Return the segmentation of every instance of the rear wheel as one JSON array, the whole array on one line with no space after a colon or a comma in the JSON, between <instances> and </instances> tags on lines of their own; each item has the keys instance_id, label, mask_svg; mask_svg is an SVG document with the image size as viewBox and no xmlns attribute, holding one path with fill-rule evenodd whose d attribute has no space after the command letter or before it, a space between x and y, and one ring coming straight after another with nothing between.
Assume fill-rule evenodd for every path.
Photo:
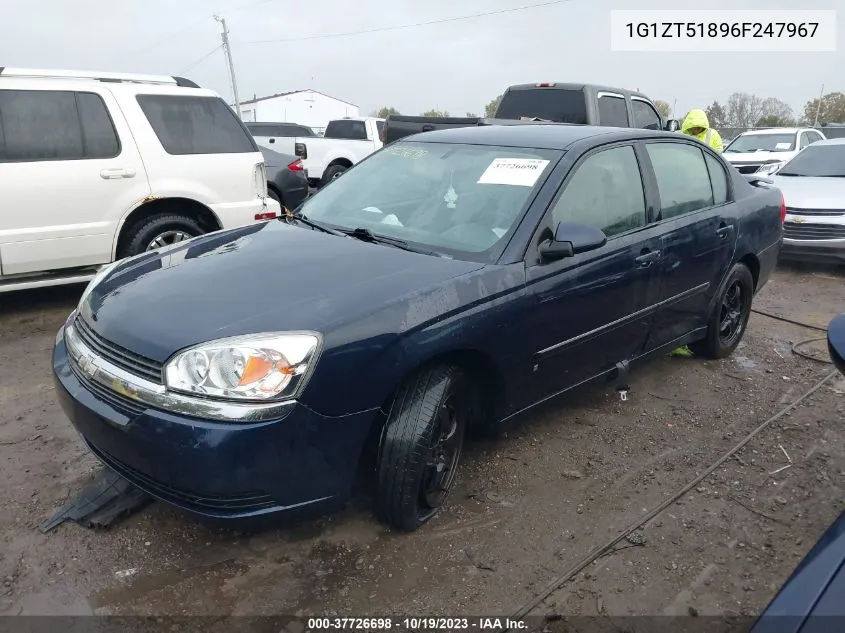
<instances>
[{"instance_id":1,"label":"rear wheel","mask_svg":"<svg viewBox=\"0 0 845 633\"><path fill-rule=\"evenodd\" d=\"M328 167L325 171L322 178L321 186L324 186L328 184L333 180L341 176L347 169L347 167L343 165L336 164Z\"/></svg>"},{"instance_id":2,"label":"rear wheel","mask_svg":"<svg viewBox=\"0 0 845 633\"><path fill-rule=\"evenodd\" d=\"M690 344L690 348L695 354L713 359L723 358L730 355L736 348L744 335L750 315L754 288L753 276L746 265L738 263L732 269L722 289L710 318L706 336L702 339Z\"/></svg>"},{"instance_id":3,"label":"rear wheel","mask_svg":"<svg viewBox=\"0 0 845 633\"><path fill-rule=\"evenodd\" d=\"M413 531L435 516L443 505L455 482L468 420L472 412L470 383L458 369L447 365L422 371L405 382L397 394L382 435L379 450L376 508L377 516L391 526L404 531Z\"/></svg>"},{"instance_id":4,"label":"rear wheel","mask_svg":"<svg viewBox=\"0 0 845 633\"><path fill-rule=\"evenodd\" d=\"M196 220L190 217L178 214L168 213L161 213L144 218L138 221L127 230L124 242L125 246L119 256L125 257L156 249L186 240L199 235L204 232Z\"/></svg>"}]
</instances>

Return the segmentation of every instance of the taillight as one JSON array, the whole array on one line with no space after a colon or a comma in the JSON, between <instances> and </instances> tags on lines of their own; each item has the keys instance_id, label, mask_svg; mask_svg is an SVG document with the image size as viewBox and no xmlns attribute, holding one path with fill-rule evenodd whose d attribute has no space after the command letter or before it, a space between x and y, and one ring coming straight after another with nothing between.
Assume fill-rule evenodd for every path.
<instances>
[{"instance_id":1,"label":"taillight","mask_svg":"<svg viewBox=\"0 0 845 633\"><path fill-rule=\"evenodd\" d=\"M550 88L555 86L557 84L553 82L544 82L542 83L538 83L537 82L536 87L546 88Z\"/></svg>"},{"instance_id":2,"label":"taillight","mask_svg":"<svg viewBox=\"0 0 845 633\"><path fill-rule=\"evenodd\" d=\"M297 142L294 149L295 149L294 154L298 157L303 159L307 159L308 155L307 154L307 148L306 144Z\"/></svg>"},{"instance_id":3,"label":"taillight","mask_svg":"<svg viewBox=\"0 0 845 633\"><path fill-rule=\"evenodd\" d=\"M297 160L293 162L288 165L288 169L292 170L293 171L303 171L304 167L302 160L298 159Z\"/></svg>"},{"instance_id":4,"label":"taillight","mask_svg":"<svg viewBox=\"0 0 845 633\"><path fill-rule=\"evenodd\" d=\"M784 224L787 211L786 210L785 200L782 193L781 194L781 211L780 215L781 219L781 223Z\"/></svg>"}]
</instances>

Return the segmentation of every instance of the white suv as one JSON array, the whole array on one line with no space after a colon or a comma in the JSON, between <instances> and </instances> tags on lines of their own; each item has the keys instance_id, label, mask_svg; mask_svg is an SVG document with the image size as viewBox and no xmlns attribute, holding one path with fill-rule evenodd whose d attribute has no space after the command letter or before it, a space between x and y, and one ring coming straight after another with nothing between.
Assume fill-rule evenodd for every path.
<instances>
[{"instance_id":1,"label":"white suv","mask_svg":"<svg viewBox=\"0 0 845 633\"><path fill-rule=\"evenodd\" d=\"M202 89L188 80L173 77L0 68L0 291L87 281L102 264L211 231L265 221L280 214L280 204L268 197L264 160L247 129L231 109L214 91Z\"/></svg>"}]
</instances>

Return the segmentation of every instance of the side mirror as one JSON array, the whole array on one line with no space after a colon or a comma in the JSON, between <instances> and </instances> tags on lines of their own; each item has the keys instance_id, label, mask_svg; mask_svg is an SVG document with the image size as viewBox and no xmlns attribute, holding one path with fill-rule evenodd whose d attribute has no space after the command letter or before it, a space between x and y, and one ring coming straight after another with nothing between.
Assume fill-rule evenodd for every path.
<instances>
[{"instance_id":1,"label":"side mirror","mask_svg":"<svg viewBox=\"0 0 845 633\"><path fill-rule=\"evenodd\" d=\"M827 336L829 353L833 362L840 372L845 376L845 314L840 314L831 321L828 327L828 332Z\"/></svg>"},{"instance_id":2,"label":"side mirror","mask_svg":"<svg viewBox=\"0 0 845 633\"><path fill-rule=\"evenodd\" d=\"M665 131L675 132L679 130L681 126L679 121L676 119L668 119L664 127Z\"/></svg>"},{"instance_id":3,"label":"side mirror","mask_svg":"<svg viewBox=\"0 0 845 633\"><path fill-rule=\"evenodd\" d=\"M607 241L606 235L599 229L584 224L571 222L560 222L556 227L554 239L543 242L540 246L539 250L542 257L548 260L555 260L594 250L605 245Z\"/></svg>"}]
</instances>

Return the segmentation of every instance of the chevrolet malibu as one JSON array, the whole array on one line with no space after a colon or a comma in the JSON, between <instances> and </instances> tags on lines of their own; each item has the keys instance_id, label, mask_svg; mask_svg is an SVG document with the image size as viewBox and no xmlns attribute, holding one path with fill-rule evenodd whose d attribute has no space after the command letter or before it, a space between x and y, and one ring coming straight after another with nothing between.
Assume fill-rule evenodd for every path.
<instances>
[{"instance_id":1,"label":"chevrolet malibu","mask_svg":"<svg viewBox=\"0 0 845 633\"><path fill-rule=\"evenodd\" d=\"M759 179L744 177L698 140L665 132L532 123L444 130L408 137L370 156L280 221L215 233L118 262L99 271L55 339L53 367L62 407L91 450L104 463L147 492L200 517L236 520L333 508L347 499L360 466L374 467L376 514L391 527L410 532L437 514L455 481L467 427L491 430L537 404L589 381L612 380L622 389L630 365L686 344L710 359L730 355L743 337L754 295L768 280L780 250L784 207L780 192Z\"/></svg>"}]
</instances>

